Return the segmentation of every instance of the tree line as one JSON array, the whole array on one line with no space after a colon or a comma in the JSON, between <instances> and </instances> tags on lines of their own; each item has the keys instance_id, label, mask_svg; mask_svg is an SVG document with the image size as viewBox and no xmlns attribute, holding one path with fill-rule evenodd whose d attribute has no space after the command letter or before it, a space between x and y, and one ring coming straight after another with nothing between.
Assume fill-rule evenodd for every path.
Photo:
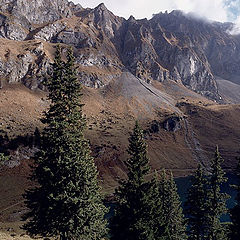
<instances>
[{"instance_id":1,"label":"tree line","mask_svg":"<svg viewBox=\"0 0 240 240\"><path fill-rule=\"evenodd\" d=\"M76 76L73 53L71 49L67 50L65 62L62 58L62 49L57 46L51 77L43 82L49 91L48 96L50 106L41 120L45 127L39 136L38 141L39 151L35 154L31 179L38 184L27 190L24 195L25 203L29 210L23 217L24 223L23 227L30 235L35 236L51 237L62 240L100 240L104 239L119 240L229 240L240 240L240 163L237 172L239 179L239 184L235 187L237 191L236 203L234 208L230 210L231 223L221 223L221 217L228 212L226 202L229 197L226 193L222 192L222 186L227 180L225 173L221 167L223 160L217 147L210 168L207 172L199 165L193 177L183 212L182 204L179 197L176 184L172 173L164 170L160 172L154 172L152 179L146 180L151 171L147 151L147 145L144 139L144 133L137 121L129 138L128 153L129 157L125 162L127 169L127 179L121 180L115 192L114 215L109 222L105 217L108 210L104 204L98 180L98 172L90 151L89 143L84 136L84 130L86 126L86 120L82 109L83 105L80 100L82 93L82 88ZM5 155L0 153L0 161L6 159Z\"/></svg>"}]
</instances>

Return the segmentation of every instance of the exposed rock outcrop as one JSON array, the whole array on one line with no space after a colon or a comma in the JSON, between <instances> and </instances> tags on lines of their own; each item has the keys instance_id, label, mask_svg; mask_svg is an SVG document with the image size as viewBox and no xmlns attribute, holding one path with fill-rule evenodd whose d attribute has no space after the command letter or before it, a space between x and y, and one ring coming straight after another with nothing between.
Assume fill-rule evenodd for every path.
<instances>
[{"instance_id":1,"label":"exposed rock outcrop","mask_svg":"<svg viewBox=\"0 0 240 240\"><path fill-rule=\"evenodd\" d=\"M0 38L5 38L18 41L24 40L27 36L28 35L28 31L27 28L30 27L29 22L25 19L23 17L22 22L20 19L16 18L10 19L12 18L8 16L0 13Z\"/></svg>"},{"instance_id":2,"label":"exposed rock outcrop","mask_svg":"<svg viewBox=\"0 0 240 240\"><path fill-rule=\"evenodd\" d=\"M174 132L180 129L181 127L181 121L180 117L174 116L172 117L170 117L163 122L163 128L168 131Z\"/></svg>"},{"instance_id":3,"label":"exposed rock outcrop","mask_svg":"<svg viewBox=\"0 0 240 240\"><path fill-rule=\"evenodd\" d=\"M49 72L50 66L50 60L47 56L44 48L44 44L41 42L35 42L34 44L32 43L22 46L17 46L24 50L18 53L10 50L11 49L7 49L4 55L4 59L1 55L0 58L0 75L2 79L6 79L9 83L20 82L24 83L28 87L31 89L42 88L41 81L46 77ZM9 41L8 43L9 47L14 42Z\"/></svg>"},{"instance_id":4,"label":"exposed rock outcrop","mask_svg":"<svg viewBox=\"0 0 240 240\"><path fill-rule=\"evenodd\" d=\"M10 14L18 19L24 19L33 24L41 24L46 23L53 22L62 18L67 17L71 17L73 14L71 8L71 7L75 7L73 5L66 0L32 0L28 1L24 0L1 0L0 3L0 11L9 13Z\"/></svg>"},{"instance_id":5,"label":"exposed rock outcrop","mask_svg":"<svg viewBox=\"0 0 240 240\"><path fill-rule=\"evenodd\" d=\"M62 22L55 22L53 23L48 25L42 28L37 32L34 34L32 38L35 39L39 39L52 42L51 41L56 38L56 37L61 31L65 30L66 26L67 25Z\"/></svg>"}]
</instances>

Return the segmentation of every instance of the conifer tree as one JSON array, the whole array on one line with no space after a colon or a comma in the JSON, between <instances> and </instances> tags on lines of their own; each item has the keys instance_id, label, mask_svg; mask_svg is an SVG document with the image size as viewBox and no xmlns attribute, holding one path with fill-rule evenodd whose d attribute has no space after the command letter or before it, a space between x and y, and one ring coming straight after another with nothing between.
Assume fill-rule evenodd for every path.
<instances>
[{"instance_id":1,"label":"conifer tree","mask_svg":"<svg viewBox=\"0 0 240 240\"><path fill-rule=\"evenodd\" d=\"M159 186L160 184L159 176L156 171L154 177L151 181L150 184L151 187L149 192L149 196L148 204L146 210L146 215L148 218L146 219L152 234L153 234L153 238L151 239L160 240L165 240L166 227L165 222L166 224L166 216L164 216L163 204L162 202L160 190Z\"/></svg>"},{"instance_id":2,"label":"conifer tree","mask_svg":"<svg viewBox=\"0 0 240 240\"><path fill-rule=\"evenodd\" d=\"M93 158L90 155L89 142L84 138L83 131L86 124L82 109L83 105L80 101L81 94L81 86L76 77L76 70L74 66L74 59L72 49L68 50L66 63L61 59L61 50L58 46L56 53L51 78L44 83L49 90L48 97L50 101L50 106L42 121L45 126L40 139L40 150L35 157L35 165L33 173L33 179L37 182L38 186L25 192L26 205L31 210L24 216L24 220L28 219L24 226L28 233L34 236L38 235L46 237L54 237L63 240L100 240L106 233L106 221L103 219L107 209L103 205L97 178L98 174Z\"/></svg>"},{"instance_id":3,"label":"conifer tree","mask_svg":"<svg viewBox=\"0 0 240 240\"><path fill-rule=\"evenodd\" d=\"M159 193L156 179L154 179L150 182L147 182L145 178L150 171L149 162L147 155L147 146L144 140L143 132L137 121L134 128L134 129L129 139L129 145L128 152L130 156L126 163L128 169L127 180L120 182L120 186L116 192L116 211L112 223L112 239L115 240L150 240L161 239L159 235L161 224L161 203L159 200Z\"/></svg>"},{"instance_id":4,"label":"conifer tree","mask_svg":"<svg viewBox=\"0 0 240 240\"><path fill-rule=\"evenodd\" d=\"M236 200L236 204L231 211L231 217L232 223L230 236L231 236L230 240L239 240L240 238L240 158L238 164L236 173L238 178L238 184L235 186L233 187L236 189L237 193Z\"/></svg>"},{"instance_id":5,"label":"conifer tree","mask_svg":"<svg viewBox=\"0 0 240 240\"><path fill-rule=\"evenodd\" d=\"M178 194L177 191L177 187L173 177L173 174L171 173L169 178L168 179L165 171L163 171L161 175L159 189L160 187L160 195L162 203L162 207L165 221L164 226L165 226L163 238L167 240L183 240L187 239L186 230L186 226L180 199Z\"/></svg>"},{"instance_id":6,"label":"conifer tree","mask_svg":"<svg viewBox=\"0 0 240 240\"><path fill-rule=\"evenodd\" d=\"M207 181L206 176L204 176L203 170L201 166L202 165L199 165L191 181L193 183L188 191L188 195L186 205L185 203L186 209L186 214L188 217L188 224L189 230L188 232L189 240L205 240L206 238L205 234L207 225L206 224L206 216L207 188Z\"/></svg>"},{"instance_id":7,"label":"conifer tree","mask_svg":"<svg viewBox=\"0 0 240 240\"><path fill-rule=\"evenodd\" d=\"M230 197L226 194L221 192L221 188L223 184L227 181L225 174L221 166L223 162L222 158L217 147L215 152L215 156L212 161L210 170L211 174L208 181L209 182L207 202L207 220L206 227L207 225L206 234L206 240L217 240L221 239L228 240L227 234L227 230L221 222L220 219L222 215L227 213L226 200Z\"/></svg>"},{"instance_id":8,"label":"conifer tree","mask_svg":"<svg viewBox=\"0 0 240 240\"><path fill-rule=\"evenodd\" d=\"M164 221L163 228L164 226L163 233L163 239L170 240L171 238L169 224L170 226L168 214L169 212L169 199L171 198L170 195L169 188L170 188L169 184L169 180L168 178L165 170L163 170L160 174L159 186L160 200L162 204L163 216L163 223Z\"/></svg>"}]
</instances>

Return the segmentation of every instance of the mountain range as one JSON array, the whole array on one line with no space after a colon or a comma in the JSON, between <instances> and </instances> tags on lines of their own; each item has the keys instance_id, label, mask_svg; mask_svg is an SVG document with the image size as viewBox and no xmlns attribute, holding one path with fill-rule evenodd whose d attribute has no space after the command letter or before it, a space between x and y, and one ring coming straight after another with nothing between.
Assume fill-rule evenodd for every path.
<instances>
[{"instance_id":1,"label":"mountain range","mask_svg":"<svg viewBox=\"0 0 240 240\"><path fill-rule=\"evenodd\" d=\"M116 16L102 4L93 9L82 7L66 0L0 0L0 123L3 130L12 138L21 135L32 134L36 127L42 128L39 118L48 105L45 86L41 82L49 76L56 46L60 44L64 52L70 45L74 52L79 79L84 85L83 93L84 109L87 117L88 127L86 134L90 140L92 148L106 191L111 191L119 177L125 177L126 169L122 161L126 158L127 139L136 119L142 124L148 144L152 168L157 170L162 168L171 169L178 176L188 174L194 170L199 162L207 168L217 144L225 160L225 169L232 169L236 163L235 157L239 156L240 124L240 42L240 36L229 34L235 25L230 23L211 22L177 10L154 15L151 19L136 19L132 16L128 19ZM29 159L30 152L22 146L12 152L12 166L25 169L24 161Z\"/></svg>"}]
</instances>

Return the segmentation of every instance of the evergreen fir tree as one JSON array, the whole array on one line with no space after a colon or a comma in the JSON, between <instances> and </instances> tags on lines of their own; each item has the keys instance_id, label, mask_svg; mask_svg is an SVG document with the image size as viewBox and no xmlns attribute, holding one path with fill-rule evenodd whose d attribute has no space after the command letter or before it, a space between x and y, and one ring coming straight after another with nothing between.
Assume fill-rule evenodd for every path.
<instances>
[{"instance_id":1,"label":"evergreen fir tree","mask_svg":"<svg viewBox=\"0 0 240 240\"><path fill-rule=\"evenodd\" d=\"M162 204L162 208L163 212L162 211L163 217L163 223L164 221L163 227L164 227L162 236L164 240L170 240L171 238L169 224L170 226L168 214L169 212L169 207L168 202L170 198L169 185L169 180L168 178L165 170L164 170L160 173L159 190L160 196L160 200Z\"/></svg>"},{"instance_id":2,"label":"evergreen fir tree","mask_svg":"<svg viewBox=\"0 0 240 240\"><path fill-rule=\"evenodd\" d=\"M217 240L221 239L226 240L228 239L227 234L227 230L223 224L222 225L220 219L222 215L227 213L226 200L229 198L227 194L221 192L221 188L223 184L227 181L227 179L221 165L223 162L222 158L217 147L215 152L215 156L212 161L210 170L211 174L208 181L209 183L207 205L206 211L207 215L207 219L206 240Z\"/></svg>"},{"instance_id":3,"label":"evergreen fir tree","mask_svg":"<svg viewBox=\"0 0 240 240\"><path fill-rule=\"evenodd\" d=\"M150 181L151 187L149 193L149 197L148 204L146 208L146 215L148 218L146 219L149 226L153 235L153 239L158 240L165 240L166 224L165 226L166 220L166 216L164 216L163 205L161 198L160 188L159 187L160 183L158 174L155 172L154 178L153 178L151 182Z\"/></svg>"},{"instance_id":4,"label":"evergreen fir tree","mask_svg":"<svg viewBox=\"0 0 240 240\"><path fill-rule=\"evenodd\" d=\"M192 184L189 190L188 191L188 195L186 205L185 203L186 209L186 213L188 217L189 235L188 233L189 238L187 239L192 240L205 240L206 238L205 234L207 225L206 224L206 215L207 187L207 181L206 176L204 176L203 170L201 166L202 165L199 165L192 179Z\"/></svg>"},{"instance_id":5,"label":"evergreen fir tree","mask_svg":"<svg viewBox=\"0 0 240 240\"><path fill-rule=\"evenodd\" d=\"M61 50L58 46L53 65L53 70L51 78L44 83L49 91L48 97L51 103L49 108L42 121L45 125L41 138L40 145L40 151L36 154L35 159L36 165L33 172L33 178L38 184L38 186L27 191L24 196L26 200L26 204L30 211L23 217L28 220L23 227L33 236L40 235L46 237L55 237L64 240L100 240L106 233L106 221L103 219L107 209L103 205L97 178L98 174L93 158L90 155L89 143L84 137L83 132L85 125L85 119L82 112L83 105L80 101L81 93L81 86L76 77L76 72L72 50L68 50L66 63L61 58Z\"/></svg>"},{"instance_id":6,"label":"evergreen fir tree","mask_svg":"<svg viewBox=\"0 0 240 240\"><path fill-rule=\"evenodd\" d=\"M239 161L237 168L237 170L238 184L235 186L234 187L237 191L236 201L236 205L231 210L231 218L232 222L231 231L231 240L239 240L240 238L240 159L238 159Z\"/></svg>"},{"instance_id":7,"label":"evergreen fir tree","mask_svg":"<svg viewBox=\"0 0 240 240\"><path fill-rule=\"evenodd\" d=\"M137 121L133 131L129 139L129 147L128 152L130 157L126 162L128 170L128 180L120 182L120 186L116 192L116 211L112 223L112 239L115 240L150 240L161 239L159 235L161 224L161 203L159 200L159 194L157 184L155 179L148 183L145 178L150 171L149 162L147 155L147 146L144 140L143 132Z\"/></svg>"},{"instance_id":8,"label":"evergreen fir tree","mask_svg":"<svg viewBox=\"0 0 240 240\"><path fill-rule=\"evenodd\" d=\"M169 178L168 179L165 171L163 171L161 175L160 184L159 186L160 190L160 195L162 203L162 207L165 221L164 226L165 226L163 238L167 240L182 240L187 239L186 230L186 226L180 199L178 194L177 191L177 187L173 177L172 173L171 173Z\"/></svg>"}]
</instances>

